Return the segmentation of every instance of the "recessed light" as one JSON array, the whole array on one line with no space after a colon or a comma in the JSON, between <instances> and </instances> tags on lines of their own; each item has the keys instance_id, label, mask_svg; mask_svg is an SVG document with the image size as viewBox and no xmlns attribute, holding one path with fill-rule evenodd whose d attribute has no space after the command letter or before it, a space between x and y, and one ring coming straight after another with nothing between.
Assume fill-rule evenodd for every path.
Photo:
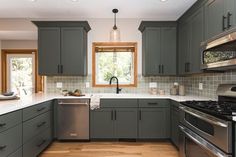
<instances>
[{"instance_id":1,"label":"recessed light","mask_svg":"<svg viewBox=\"0 0 236 157\"><path fill-rule=\"evenodd\" d=\"M169 0L160 0L161 2L165 2Z\"/></svg>"},{"instance_id":2,"label":"recessed light","mask_svg":"<svg viewBox=\"0 0 236 157\"><path fill-rule=\"evenodd\" d=\"M38 0L28 0L31 2L36 2Z\"/></svg>"},{"instance_id":3,"label":"recessed light","mask_svg":"<svg viewBox=\"0 0 236 157\"><path fill-rule=\"evenodd\" d=\"M78 0L70 0L73 2L78 2Z\"/></svg>"}]
</instances>

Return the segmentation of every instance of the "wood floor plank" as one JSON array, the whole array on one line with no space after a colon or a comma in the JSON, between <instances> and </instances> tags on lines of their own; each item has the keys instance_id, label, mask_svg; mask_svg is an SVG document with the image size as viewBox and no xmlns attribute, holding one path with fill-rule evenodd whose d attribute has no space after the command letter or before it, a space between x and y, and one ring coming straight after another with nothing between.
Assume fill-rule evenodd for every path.
<instances>
[{"instance_id":1,"label":"wood floor plank","mask_svg":"<svg viewBox=\"0 0 236 157\"><path fill-rule=\"evenodd\" d=\"M49 148L42 153L40 157L178 157L178 152L176 149L171 143L167 142L54 142Z\"/></svg>"}]
</instances>

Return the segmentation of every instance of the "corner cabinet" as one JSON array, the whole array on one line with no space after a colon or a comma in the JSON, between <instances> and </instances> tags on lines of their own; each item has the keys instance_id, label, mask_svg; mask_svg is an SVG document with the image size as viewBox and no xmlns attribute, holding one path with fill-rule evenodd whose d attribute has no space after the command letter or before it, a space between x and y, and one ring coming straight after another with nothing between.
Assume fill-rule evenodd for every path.
<instances>
[{"instance_id":1,"label":"corner cabinet","mask_svg":"<svg viewBox=\"0 0 236 157\"><path fill-rule=\"evenodd\" d=\"M179 21L178 35L179 41L178 39L179 44L178 51L178 73L181 75L199 73L201 73L201 54L200 47L201 49L201 44L204 40L204 11L203 7L198 9L194 12L187 18Z\"/></svg>"},{"instance_id":2,"label":"corner cabinet","mask_svg":"<svg viewBox=\"0 0 236 157\"><path fill-rule=\"evenodd\" d=\"M236 15L234 14L236 13L235 9L236 1L234 0L208 0L208 1L205 5L205 18L206 16L205 23L206 35L207 39L211 38L218 34L227 30L230 29L235 26Z\"/></svg>"},{"instance_id":3,"label":"corner cabinet","mask_svg":"<svg viewBox=\"0 0 236 157\"><path fill-rule=\"evenodd\" d=\"M176 22L166 22L142 21L139 27L139 29L142 33L142 66L143 76L147 76L168 75L176 75L176 44L177 40L176 38L177 34L176 29Z\"/></svg>"},{"instance_id":4,"label":"corner cabinet","mask_svg":"<svg viewBox=\"0 0 236 157\"><path fill-rule=\"evenodd\" d=\"M38 70L40 75L58 75L81 76L87 76L87 32L91 29L87 21L75 21L77 22L63 21L59 22L57 21L53 22L47 21L34 21L33 23L38 26Z\"/></svg>"}]
</instances>

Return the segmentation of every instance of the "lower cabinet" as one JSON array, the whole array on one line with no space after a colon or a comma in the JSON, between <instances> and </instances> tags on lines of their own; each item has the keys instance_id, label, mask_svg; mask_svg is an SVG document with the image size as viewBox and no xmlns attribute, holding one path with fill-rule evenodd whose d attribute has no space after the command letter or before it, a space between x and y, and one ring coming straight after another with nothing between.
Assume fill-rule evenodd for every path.
<instances>
[{"instance_id":1,"label":"lower cabinet","mask_svg":"<svg viewBox=\"0 0 236 157\"><path fill-rule=\"evenodd\" d=\"M179 107L178 109L179 105L178 102L172 101L171 102L171 140L176 147L178 148L179 146L179 127L178 129L179 121Z\"/></svg>"},{"instance_id":2,"label":"lower cabinet","mask_svg":"<svg viewBox=\"0 0 236 157\"><path fill-rule=\"evenodd\" d=\"M137 108L118 108L114 110L114 120L115 126L114 124L115 130L114 128L115 133L115 137L117 138L121 138L136 139L137 137L137 125L138 127L137 120Z\"/></svg>"},{"instance_id":3,"label":"lower cabinet","mask_svg":"<svg viewBox=\"0 0 236 157\"><path fill-rule=\"evenodd\" d=\"M138 134L139 139L165 139L169 138L170 134L170 125L169 112L169 108L140 108L139 111L139 130L138 128L139 136Z\"/></svg>"},{"instance_id":4,"label":"lower cabinet","mask_svg":"<svg viewBox=\"0 0 236 157\"><path fill-rule=\"evenodd\" d=\"M102 108L100 109L96 109L98 110L91 111L90 116L90 138L93 139L109 139L114 138L114 130L113 113L113 109L111 108Z\"/></svg>"},{"instance_id":5,"label":"lower cabinet","mask_svg":"<svg viewBox=\"0 0 236 157\"><path fill-rule=\"evenodd\" d=\"M91 111L90 122L90 138L93 139L122 139L126 138L130 139L134 138L135 140L137 137L137 108L104 108L93 111Z\"/></svg>"},{"instance_id":6,"label":"lower cabinet","mask_svg":"<svg viewBox=\"0 0 236 157\"><path fill-rule=\"evenodd\" d=\"M48 129L39 134L32 139L30 141L23 145L23 157L35 157L39 155L51 142L52 141L52 137L51 128L48 128Z\"/></svg>"},{"instance_id":7,"label":"lower cabinet","mask_svg":"<svg viewBox=\"0 0 236 157\"><path fill-rule=\"evenodd\" d=\"M14 152L22 146L22 124L18 124L18 125L9 129L4 132L0 133L0 157L6 157L13 153Z\"/></svg>"},{"instance_id":8,"label":"lower cabinet","mask_svg":"<svg viewBox=\"0 0 236 157\"><path fill-rule=\"evenodd\" d=\"M108 105L105 106L101 103L101 108L96 110L91 111L90 116L90 138L93 139L166 139L170 138L170 115L169 100L155 100L149 99L151 100L141 100L137 101L133 100L126 101L122 100L122 104L119 108L119 100L114 101L114 100L110 101L106 100L101 102L106 102L106 104L116 104L111 107L107 107ZM127 102L127 107L123 107L125 106L124 102ZM134 101L136 104L135 106Z\"/></svg>"},{"instance_id":9,"label":"lower cabinet","mask_svg":"<svg viewBox=\"0 0 236 157\"><path fill-rule=\"evenodd\" d=\"M23 153L22 155L22 148L19 149L15 152L9 155L8 157L22 157Z\"/></svg>"}]
</instances>

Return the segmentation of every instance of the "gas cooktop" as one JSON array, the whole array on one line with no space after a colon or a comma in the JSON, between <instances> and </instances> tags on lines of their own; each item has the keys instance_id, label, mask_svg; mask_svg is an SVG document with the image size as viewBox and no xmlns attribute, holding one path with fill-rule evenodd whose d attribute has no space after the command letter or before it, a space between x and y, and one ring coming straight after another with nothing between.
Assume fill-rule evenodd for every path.
<instances>
[{"instance_id":1,"label":"gas cooktop","mask_svg":"<svg viewBox=\"0 0 236 157\"><path fill-rule=\"evenodd\" d=\"M232 118L236 116L236 102L230 102L222 101L224 102L218 101L186 101L181 103L184 105L193 108L217 117L225 119L229 119L232 120Z\"/></svg>"}]
</instances>

